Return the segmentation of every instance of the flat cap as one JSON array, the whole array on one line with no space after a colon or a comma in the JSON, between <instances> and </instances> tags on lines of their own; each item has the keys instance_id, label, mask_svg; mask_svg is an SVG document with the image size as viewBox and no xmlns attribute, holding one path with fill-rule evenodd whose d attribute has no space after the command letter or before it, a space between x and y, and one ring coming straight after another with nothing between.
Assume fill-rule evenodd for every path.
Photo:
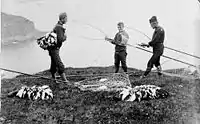
<instances>
[{"instance_id":1,"label":"flat cap","mask_svg":"<svg viewBox=\"0 0 200 124\"><path fill-rule=\"evenodd\" d=\"M67 13L65 12L63 12L59 14L59 20L64 19L66 16L67 18Z\"/></svg>"},{"instance_id":2,"label":"flat cap","mask_svg":"<svg viewBox=\"0 0 200 124\"><path fill-rule=\"evenodd\" d=\"M120 25L124 26L124 23L123 22L119 22L117 25L119 26Z\"/></svg>"},{"instance_id":3,"label":"flat cap","mask_svg":"<svg viewBox=\"0 0 200 124\"><path fill-rule=\"evenodd\" d=\"M157 17L156 16L152 16L149 20L150 23L155 22L157 22Z\"/></svg>"}]
</instances>

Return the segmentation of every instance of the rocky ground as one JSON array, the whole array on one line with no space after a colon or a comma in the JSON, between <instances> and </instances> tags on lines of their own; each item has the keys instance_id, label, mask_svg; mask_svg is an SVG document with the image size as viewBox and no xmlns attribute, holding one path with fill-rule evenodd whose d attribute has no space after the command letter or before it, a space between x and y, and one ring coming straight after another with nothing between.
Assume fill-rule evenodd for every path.
<instances>
[{"instance_id":1,"label":"rocky ground","mask_svg":"<svg viewBox=\"0 0 200 124\"><path fill-rule=\"evenodd\" d=\"M134 69L129 69L129 71L135 72L129 76L132 86L147 84L156 85L163 88L170 93L169 97L164 99L160 99L137 102L131 102L117 101L111 97L116 93L101 91L102 92L82 91L75 87L62 84L58 85L53 82L48 80L21 75L11 79L2 79L1 100L1 106L0 123L11 124L83 124L145 124L200 124L200 80L180 77L168 76L165 75L159 79L155 73L151 73L146 79L138 80L140 75L142 74L142 71ZM33 86L34 85L49 85L53 91L54 99L47 101L34 101L23 99L6 97L6 94L18 88L23 85ZM101 74L113 72L113 68L107 67L92 67L88 68L66 68L65 74L70 75L78 75L67 78L72 82L74 82L86 79L86 76L80 76L83 74ZM44 76L51 77L48 71L37 73Z\"/></svg>"}]
</instances>

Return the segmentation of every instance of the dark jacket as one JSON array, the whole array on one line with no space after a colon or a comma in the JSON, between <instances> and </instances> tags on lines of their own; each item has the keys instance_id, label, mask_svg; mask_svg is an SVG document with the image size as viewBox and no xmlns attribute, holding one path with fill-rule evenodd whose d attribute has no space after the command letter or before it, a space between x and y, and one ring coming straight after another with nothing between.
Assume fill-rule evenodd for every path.
<instances>
[{"instance_id":1,"label":"dark jacket","mask_svg":"<svg viewBox=\"0 0 200 124\"><path fill-rule=\"evenodd\" d=\"M119 52L126 51L126 43L128 42L129 36L125 31L120 31L122 32L119 32L116 34L112 43L116 45L115 48L115 52Z\"/></svg>"},{"instance_id":2,"label":"dark jacket","mask_svg":"<svg viewBox=\"0 0 200 124\"><path fill-rule=\"evenodd\" d=\"M57 34L57 44L54 46L49 47L48 49L59 49L62 45L62 43L66 40L65 29L63 26L63 25L59 20L58 22L55 27L54 26L53 32Z\"/></svg>"},{"instance_id":3,"label":"dark jacket","mask_svg":"<svg viewBox=\"0 0 200 124\"><path fill-rule=\"evenodd\" d=\"M156 52L163 53L164 47L163 43L164 41L165 36L165 32L163 28L159 26L159 27L156 28L153 35L152 39L149 43L149 45L153 47L153 52L155 53Z\"/></svg>"}]
</instances>

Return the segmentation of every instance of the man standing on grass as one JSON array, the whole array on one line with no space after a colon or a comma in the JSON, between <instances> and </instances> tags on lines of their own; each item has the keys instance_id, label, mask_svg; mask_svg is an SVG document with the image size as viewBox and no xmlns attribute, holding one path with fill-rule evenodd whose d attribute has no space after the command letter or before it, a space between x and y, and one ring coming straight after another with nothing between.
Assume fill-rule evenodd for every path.
<instances>
[{"instance_id":1,"label":"man standing on grass","mask_svg":"<svg viewBox=\"0 0 200 124\"><path fill-rule=\"evenodd\" d=\"M59 14L59 20L55 27L54 26L53 32L57 34L57 44L54 46L50 46L47 48L49 52L49 55L51 59L51 62L50 71L52 75L52 78L56 80L56 72L58 72L58 73L61 77L63 81L68 82L69 82L66 78L64 71L65 69L63 62L61 60L59 53L61 47L63 42L66 40L65 29L63 26L63 24L66 24L67 20L67 15L64 11L64 13Z\"/></svg>"},{"instance_id":2,"label":"man standing on grass","mask_svg":"<svg viewBox=\"0 0 200 124\"><path fill-rule=\"evenodd\" d=\"M164 49L163 41L164 43L165 34L164 29L158 25L157 17L155 16L154 16L150 19L149 20L150 24L153 29L155 29L153 36L151 41L147 44L142 43L141 46L146 47L144 46L151 47L149 46L153 47L153 54L149 61L148 60L147 68L142 77L141 75L141 78L143 78L147 76L151 71L152 67L153 69L154 64L157 69L158 75L160 76L162 75L161 71L162 71L160 63L160 57L162 56Z\"/></svg>"},{"instance_id":3,"label":"man standing on grass","mask_svg":"<svg viewBox=\"0 0 200 124\"><path fill-rule=\"evenodd\" d=\"M114 63L115 67L115 73L118 73L119 69L120 63L121 62L122 67L125 73L126 71L127 73L127 66L126 61L127 53L126 49L128 48L126 48L129 37L129 35L125 32L124 27L124 23L122 22L120 22L117 24L119 32L115 35L114 39L111 39L107 37L105 37L105 41L106 40L110 42L115 45L115 53L114 57L115 61Z\"/></svg>"}]
</instances>

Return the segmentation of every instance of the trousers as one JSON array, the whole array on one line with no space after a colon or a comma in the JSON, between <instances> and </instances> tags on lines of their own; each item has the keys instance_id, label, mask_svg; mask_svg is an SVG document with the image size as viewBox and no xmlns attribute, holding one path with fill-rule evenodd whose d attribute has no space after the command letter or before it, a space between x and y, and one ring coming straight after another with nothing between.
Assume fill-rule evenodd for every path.
<instances>
[{"instance_id":1,"label":"trousers","mask_svg":"<svg viewBox=\"0 0 200 124\"><path fill-rule=\"evenodd\" d=\"M153 53L152 57L150 59L147 64L147 68L144 74L144 76L147 76L151 71L151 70L153 67L154 65L157 69L158 70L162 69L161 68L160 62L160 58L163 53L163 49L162 51L154 52Z\"/></svg>"},{"instance_id":2,"label":"trousers","mask_svg":"<svg viewBox=\"0 0 200 124\"><path fill-rule=\"evenodd\" d=\"M57 72L61 75L63 73L64 73L65 68L63 62L61 60L59 53L60 50L58 49L52 49L50 50L49 51L49 55L51 59L50 71L53 75L54 74Z\"/></svg>"},{"instance_id":3,"label":"trousers","mask_svg":"<svg viewBox=\"0 0 200 124\"><path fill-rule=\"evenodd\" d=\"M122 68L124 71L125 72L127 72L127 66L126 62L127 52L126 51L122 51L120 52L115 52L114 58L115 60L114 64L115 66L115 73L118 73L120 65L120 61L121 62Z\"/></svg>"}]
</instances>

